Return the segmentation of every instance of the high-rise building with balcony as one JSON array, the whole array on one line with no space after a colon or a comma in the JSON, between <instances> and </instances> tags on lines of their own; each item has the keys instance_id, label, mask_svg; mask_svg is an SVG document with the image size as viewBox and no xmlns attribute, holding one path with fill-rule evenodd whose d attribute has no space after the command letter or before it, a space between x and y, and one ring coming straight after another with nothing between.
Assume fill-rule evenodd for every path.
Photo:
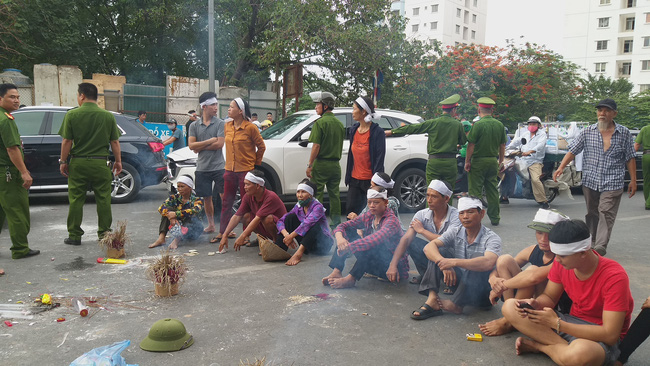
<instances>
[{"instance_id":1,"label":"high-rise building with balcony","mask_svg":"<svg viewBox=\"0 0 650 366\"><path fill-rule=\"evenodd\" d=\"M453 46L461 43L468 44L474 43L479 44L484 44L485 40L486 20L487 0L393 0L392 11L396 14L407 18L406 35L408 39L415 39L432 44L437 41L441 42L443 47L448 45Z\"/></svg>"},{"instance_id":2,"label":"high-rise building with balcony","mask_svg":"<svg viewBox=\"0 0 650 366\"><path fill-rule=\"evenodd\" d=\"M565 2L564 55L565 59L573 62L584 68L584 73L597 76L601 75L614 79L625 78L634 84L633 92L650 90L650 0L573 0Z\"/></svg>"}]
</instances>

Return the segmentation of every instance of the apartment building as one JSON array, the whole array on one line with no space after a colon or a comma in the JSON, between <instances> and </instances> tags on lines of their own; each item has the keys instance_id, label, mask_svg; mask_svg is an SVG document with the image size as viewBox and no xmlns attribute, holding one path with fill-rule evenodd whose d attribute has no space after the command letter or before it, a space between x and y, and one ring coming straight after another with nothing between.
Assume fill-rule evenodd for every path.
<instances>
[{"instance_id":1,"label":"apartment building","mask_svg":"<svg viewBox=\"0 0 650 366\"><path fill-rule=\"evenodd\" d=\"M564 58L582 67L585 74L600 75L614 79L625 78L634 84L633 92L638 92L650 90L650 0L572 0L566 2L564 37Z\"/></svg>"},{"instance_id":2,"label":"apartment building","mask_svg":"<svg viewBox=\"0 0 650 366\"><path fill-rule=\"evenodd\" d=\"M391 8L393 12L406 18L408 22L405 30L407 38L420 40L432 44L437 41L441 42L443 47L448 45L453 46L461 43L468 44L474 43L479 44L485 43L487 0L394 0Z\"/></svg>"}]
</instances>

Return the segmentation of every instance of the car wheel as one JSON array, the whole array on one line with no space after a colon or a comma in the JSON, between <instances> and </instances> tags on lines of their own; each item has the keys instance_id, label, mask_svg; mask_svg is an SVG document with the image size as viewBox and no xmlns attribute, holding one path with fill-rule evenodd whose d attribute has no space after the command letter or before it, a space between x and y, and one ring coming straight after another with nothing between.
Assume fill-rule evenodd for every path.
<instances>
[{"instance_id":1,"label":"car wheel","mask_svg":"<svg viewBox=\"0 0 650 366\"><path fill-rule=\"evenodd\" d=\"M127 163L122 163L122 171L118 176L113 175L112 188L111 194L113 203L127 203L133 201L141 188L141 182L140 175L136 169L131 165Z\"/></svg>"},{"instance_id":2,"label":"car wheel","mask_svg":"<svg viewBox=\"0 0 650 366\"><path fill-rule=\"evenodd\" d=\"M397 177L395 181L395 190L394 192L400 203L400 210L404 212L414 212L423 209L426 203L426 197L427 185L424 171L416 168L410 168L401 172Z\"/></svg>"}]
</instances>

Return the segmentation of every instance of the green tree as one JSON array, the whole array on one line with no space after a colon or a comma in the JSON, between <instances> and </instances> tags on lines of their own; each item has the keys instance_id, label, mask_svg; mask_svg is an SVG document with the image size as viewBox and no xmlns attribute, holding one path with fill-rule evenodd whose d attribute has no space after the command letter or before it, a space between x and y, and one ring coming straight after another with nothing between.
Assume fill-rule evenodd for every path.
<instances>
[{"instance_id":1,"label":"green tree","mask_svg":"<svg viewBox=\"0 0 650 366\"><path fill-rule=\"evenodd\" d=\"M568 120L585 121L596 121L595 106L600 99L611 98L617 102L617 108L619 112L616 119L618 123L627 124L630 117L628 113L631 100L630 94L634 85L625 79L612 80L611 78L602 76L594 76L590 74L585 78L580 79L577 96L578 102L573 113L570 114Z\"/></svg>"}]
</instances>

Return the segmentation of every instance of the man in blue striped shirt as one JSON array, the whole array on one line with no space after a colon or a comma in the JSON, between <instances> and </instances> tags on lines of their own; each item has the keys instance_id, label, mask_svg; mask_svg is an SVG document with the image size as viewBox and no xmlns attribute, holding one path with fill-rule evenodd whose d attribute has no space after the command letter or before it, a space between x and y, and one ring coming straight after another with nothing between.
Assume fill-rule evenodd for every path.
<instances>
[{"instance_id":1,"label":"man in blue striped shirt","mask_svg":"<svg viewBox=\"0 0 650 366\"><path fill-rule=\"evenodd\" d=\"M567 153L553 176L555 181L562 174L563 170L580 152L584 152L583 162L582 183L587 209L585 220L591 232L592 247L601 255L605 255L612 230L617 214L624 187L625 165L630 173L630 182L628 186L628 191L630 199L635 193L637 188L634 142L629 130L625 127L614 122L617 112L617 106L614 100L608 98L601 101L596 105L597 111L598 123L585 128L571 144Z\"/></svg>"}]
</instances>

